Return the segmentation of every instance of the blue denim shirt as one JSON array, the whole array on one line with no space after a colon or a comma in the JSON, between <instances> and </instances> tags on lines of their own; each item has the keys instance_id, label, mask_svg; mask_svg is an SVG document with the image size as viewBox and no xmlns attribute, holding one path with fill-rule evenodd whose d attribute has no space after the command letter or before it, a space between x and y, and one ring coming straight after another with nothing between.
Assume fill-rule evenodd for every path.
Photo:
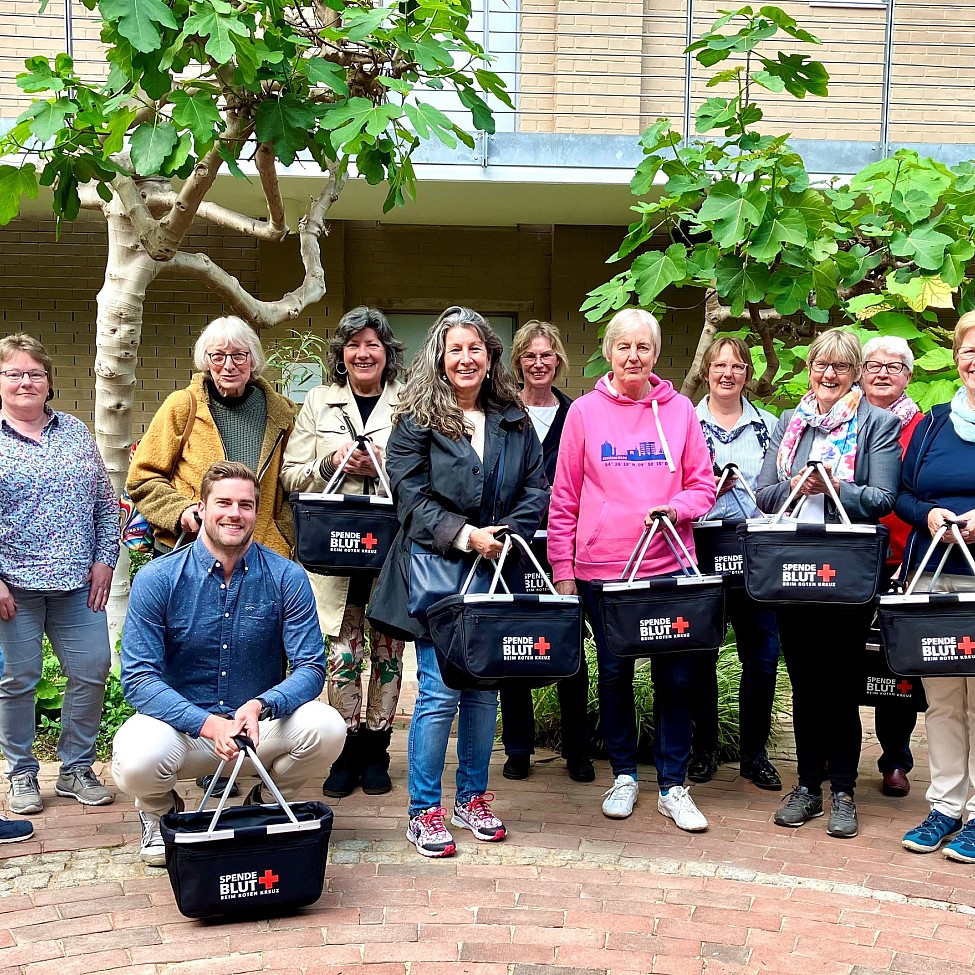
<instances>
[{"instance_id":1,"label":"blue denim shirt","mask_svg":"<svg viewBox=\"0 0 975 975\"><path fill-rule=\"evenodd\" d=\"M149 563L135 576L122 638L121 655L123 692L127 701L140 713L152 716L196 738L209 714L231 715L244 703L259 696L269 704L275 717L286 716L321 693L326 677L326 658L313 595L303 568L255 542L236 565L229 584L225 584L222 565L200 541ZM285 678L285 663L290 664L290 674Z\"/></svg>"}]
</instances>

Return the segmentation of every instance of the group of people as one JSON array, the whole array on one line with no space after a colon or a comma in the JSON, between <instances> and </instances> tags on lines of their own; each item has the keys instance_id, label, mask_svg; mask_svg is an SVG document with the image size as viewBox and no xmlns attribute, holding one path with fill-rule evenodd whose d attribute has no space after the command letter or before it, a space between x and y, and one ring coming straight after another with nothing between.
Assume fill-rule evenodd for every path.
<instances>
[{"instance_id":1,"label":"group of people","mask_svg":"<svg viewBox=\"0 0 975 975\"><path fill-rule=\"evenodd\" d=\"M608 323L601 348L610 368L592 391L571 402L557 385L569 362L558 330L548 322L527 322L514 337L508 365L497 333L475 310L453 305L435 320L405 377L403 349L382 312L361 306L343 316L328 345L327 383L309 393L299 412L261 376L266 360L256 333L241 319L226 316L209 324L196 343L194 379L162 403L135 452L126 489L153 529L158 555L135 577L122 642L122 689L137 712L115 735L112 769L116 786L134 798L142 820L141 858L152 866L166 863L159 819L182 806L177 781L212 775L217 759L233 759L245 734L289 799L315 781L331 797L390 791L389 744L400 691L405 643L416 646L418 693L408 739L409 841L427 858L454 854L441 785L452 724L457 717L457 774L449 821L483 841L504 840L507 828L492 809L488 778L499 705L496 691L451 689L444 683L425 616L414 608L411 561L417 549L466 565L499 557L505 529L530 540L543 526L556 591L581 597L595 637L600 731L614 776L601 807L611 819L630 816L639 796L633 660L614 655L601 620L597 581L619 579L646 526L666 515L693 558L695 519L745 520L780 508L799 485L798 520L836 522L835 494L852 522L889 524L892 542L887 574L906 579L945 519L960 521L965 543L975 542L975 314L962 315L954 334L954 354L962 384L954 400L923 417L906 393L914 361L905 341L878 337L864 346L838 328L823 332L809 345L807 394L778 420L746 399L752 356L740 338L718 337L701 363L708 391L697 407L654 371L661 349L660 326L649 312L626 308ZM7 760L10 811L25 817L43 808L33 751L34 699L45 632L66 676L56 792L90 805L114 801L92 768L110 652L104 612L118 551L118 502L92 437L77 419L51 408L54 369L37 340L16 334L0 341L0 648L0 746ZM859 666L873 607L759 605L740 587L727 588L727 611L742 665L740 774L764 790L783 788L767 752L780 647L791 679L798 779L773 816L778 825L795 828L824 813L823 783L830 782L829 835L847 839L859 832L854 798L861 745ZM651 662L657 809L680 828L694 832L708 827L686 784L710 780L719 764L715 652L658 655ZM975 686L969 678L926 678L931 814L903 839L906 848L975 863ZM289 492L382 493L389 484L401 528L378 579L309 574L289 558L294 541ZM570 778L594 781L586 661L577 675L559 682L563 755ZM506 779L530 776L535 729L530 692L505 690L500 697ZM907 794L914 714L877 708L884 792ZM679 574L682 566L662 537L656 537L636 567L639 578ZM975 581L956 552L936 584L945 591L974 590ZM33 831L28 819L0 820L0 842L24 839ZM265 801L258 783L243 801ZM799 486L810 460L821 463Z\"/></svg>"}]
</instances>

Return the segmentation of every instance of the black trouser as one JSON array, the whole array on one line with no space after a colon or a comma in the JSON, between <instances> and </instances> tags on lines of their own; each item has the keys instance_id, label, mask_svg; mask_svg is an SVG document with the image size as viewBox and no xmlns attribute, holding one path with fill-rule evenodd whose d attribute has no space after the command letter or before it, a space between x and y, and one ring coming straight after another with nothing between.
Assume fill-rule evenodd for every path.
<instances>
[{"instance_id":1,"label":"black trouser","mask_svg":"<svg viewBox=\"0 0 975 975\"><path fill-rule=\"evenodd\" d=\"M859 706L862 678L861 660L874 611L873 605L848 607L823 604L788 606L776 610L781 645L792 685L794 727L799 785L818 793L827 776L833 790L854 795L862 740Z\"/></svg>"},{"instance_id":2,"label":"black trouser","mask_svg":"<svg viewBox=\"0 0 975 975\"><path fill-rule=\"evenodd\" d=\"M742 665L739 695L740 758L750 761L767 757L767 744L770 733L779 651L775 616L767 607L757 603L749 597L742 585L726 589L726 613L736 635L737 653ZM718 651L703 651L694 655L692 681L693 693L691 709L693 726L693 753L717 752L718 746L718 691L716 669Z\"/></svg>"},{"instance_id":3,"label":"black trouser","mask_svg":"<svg viewBox=\"0 0 975 975\"><path fill-rule=\"evenodd\" d=\"M589 756L591 744L591 734L588 713L589 684L587 662L583 654L581 667L576 675L558 681L557 688L561 717L562 746L561 752L564 758L575 759ZM532 691L525 689L505 689L500 691L500 705L502 720L502 741L506 754L510 756L525 756L534 753L535 731Z\"/></svg>"}]
</instances>

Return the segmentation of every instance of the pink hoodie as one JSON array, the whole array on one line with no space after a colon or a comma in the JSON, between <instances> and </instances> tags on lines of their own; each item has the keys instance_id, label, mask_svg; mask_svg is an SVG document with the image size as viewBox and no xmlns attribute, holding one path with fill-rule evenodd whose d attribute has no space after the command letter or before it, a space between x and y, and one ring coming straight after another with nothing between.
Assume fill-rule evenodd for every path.
<instances>
[{"instance_id":1,"label":"pink hoodie","mask_svg":"<svg viewBox=\"0 0 975 975\"><path fill-rule=\"evenodd\" d=\"M599 380L594 390L572 402L563 430L549 512L548 553L555 581L569 580L618 579L643 530L646 513L655 505L671 505L678 514L678 531L693 556L694 552L690 521L707 513L715 502L715 482L710 455L691 400L676 392L670 382L651 374L651 390L645 399L636 402L612 389L607 375ZM658 532L637 574L641 578L677 571L678 563Z\"/></svg>"}]
</instances>

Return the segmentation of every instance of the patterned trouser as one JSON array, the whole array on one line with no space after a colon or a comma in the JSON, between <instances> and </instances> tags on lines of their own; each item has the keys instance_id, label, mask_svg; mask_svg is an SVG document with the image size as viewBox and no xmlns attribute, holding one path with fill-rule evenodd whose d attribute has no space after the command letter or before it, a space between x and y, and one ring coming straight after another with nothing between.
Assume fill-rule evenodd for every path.
<instances>
[{"instance_id":1,"label":"patterned trouser","mask_svg":"<svg viewBox=\"0 0 975 975\"><path fill-rule=\"evenodd\" d=\"M338 637L330 640L328 663L328 701L343 717L350 732L356 731L360 727L363 692L361 679L365 653L365 608L347 603ZM404 642L380 633L369 627L371 668L366 709L366 726L372 730L387 730L392 726L401 689Z\"/></svg>"}]
</instances>

